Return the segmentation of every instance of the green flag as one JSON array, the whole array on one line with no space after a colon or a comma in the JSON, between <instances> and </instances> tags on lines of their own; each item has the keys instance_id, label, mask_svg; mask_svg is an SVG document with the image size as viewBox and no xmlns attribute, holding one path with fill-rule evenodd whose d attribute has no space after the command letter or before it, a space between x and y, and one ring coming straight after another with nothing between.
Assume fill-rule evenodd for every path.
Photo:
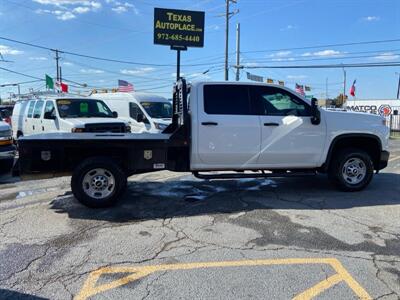
<instances>
[{"instance_id":1,"label":"green flag","mask_svg":"<svg viewBox=\"0 0 400 300\"><path fill-rule=\"evenodd\" d=\"M46 84L46 88L50 89L54 89L54 83L52 78L46 74L45 76Z\"/></svg>"}]
</instances>

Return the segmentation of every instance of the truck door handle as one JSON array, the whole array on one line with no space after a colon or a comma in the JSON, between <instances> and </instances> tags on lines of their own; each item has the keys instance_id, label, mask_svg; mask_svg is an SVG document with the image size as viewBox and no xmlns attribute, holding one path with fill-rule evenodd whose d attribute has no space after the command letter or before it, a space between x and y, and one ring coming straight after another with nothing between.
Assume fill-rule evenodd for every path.
<instances>
[{"instance_id":1,"label":"truck door handle","mask_svg":"<svg viewBox=\"0 0 400 300\"><path fill-rule=\"evenodd\" d=\"M264 123L264 126L279 126L279 123Z\"/></svg>"},{"instance_id":2,"label":"truck door handle","mask_svg":"<svg viewBox=\"0 0 400 300\"><path fill-rule=\"evenodd\" d=\"M200 124L207 126L216 126L219 124L216 122L203 122Z\"/></svg>"}]
</instances>

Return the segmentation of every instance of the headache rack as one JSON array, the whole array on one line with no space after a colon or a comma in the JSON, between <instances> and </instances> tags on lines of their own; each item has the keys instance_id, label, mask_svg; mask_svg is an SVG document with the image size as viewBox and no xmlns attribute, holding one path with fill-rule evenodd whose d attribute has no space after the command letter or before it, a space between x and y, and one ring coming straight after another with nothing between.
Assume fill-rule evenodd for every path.
<instances>
[{"instance_id":1,"label":"headache rack","mask_svg":"<svg viewBox=\"0 0 400 300\"><path fill-rule=\"evenodd\" d=\"M173 88L173 109L172 122L162 133L173 133L182 127L188 126L190 122L189 123L188 103L187 98L189 90L185 79L181 78L175 84Z\"/></svg>"}]
</instances>

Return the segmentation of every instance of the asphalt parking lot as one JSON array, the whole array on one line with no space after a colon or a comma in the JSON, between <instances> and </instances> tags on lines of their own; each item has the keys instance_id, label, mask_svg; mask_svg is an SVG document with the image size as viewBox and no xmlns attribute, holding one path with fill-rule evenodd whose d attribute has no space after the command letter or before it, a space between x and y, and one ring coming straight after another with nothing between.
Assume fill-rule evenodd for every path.
<instances>
[{"instance_id":1,"label":"asphalt parking lot","mask_svg":"<svg viewBox=\"0 0 400 300\"><path fill-rule=\"evenodd\" d=\"M391 159L388 167L377 175L366 190L356 193L345 193L335 190L324 176L309 178L204 181L196 179L189 174L162 172L130 177L128 191L116 208L97 210L85 208L74 199L69 188L69 177L47 180L22 182L7 175L0 176L0 299L255 299L396 299L400 299L400 140L391 141Z\"/></svg>"}]
</instances>

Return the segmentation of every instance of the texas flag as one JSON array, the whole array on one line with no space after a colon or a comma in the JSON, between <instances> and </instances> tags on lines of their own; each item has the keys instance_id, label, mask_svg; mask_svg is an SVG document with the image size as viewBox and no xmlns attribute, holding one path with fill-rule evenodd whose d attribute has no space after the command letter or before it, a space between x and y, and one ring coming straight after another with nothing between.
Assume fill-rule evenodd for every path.
<instances>
[{"instance_id":1,"label":"texas flag","mask_svg":"<svg viewBox=\"0 0 400 300\"><path fill-rule=\"evenodd\" d=\"M355 79L350 89L350 95L354 97L355 97L355 93L356 89L355 84L356 84L356 80Z\"/></svg>"}]
</instances>

